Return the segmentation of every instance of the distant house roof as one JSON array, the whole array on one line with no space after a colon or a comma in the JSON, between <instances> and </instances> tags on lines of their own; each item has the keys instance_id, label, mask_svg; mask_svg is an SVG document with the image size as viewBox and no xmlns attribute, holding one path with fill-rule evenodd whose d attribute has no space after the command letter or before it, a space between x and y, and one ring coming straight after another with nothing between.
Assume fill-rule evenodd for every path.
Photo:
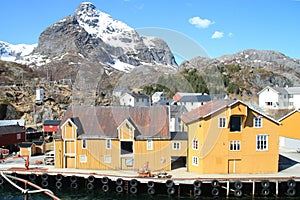
<instances>
[{"instance_id":1,"label":"distant house roof","mask_svg":"<svg viewBox=\"0 0 300 200\"><path fill-rule=\"evenodd\" d=\"M129 119L137 129L139 134L138 138L163 138L168 139L170 138L169 127L169 113L167 107L162 106L146 107L115 107L103 107L83 106L73 107L68 108L62 120L63 125L67 120L71 120L78 128L77 133L79 138L118 138L118 133L117 129L124 120ZM61 135L61 131L60 129L56 135Z\"/></svg>"},{"instance_id":2,"label":"distant house roof","mask_svg":"<svg viewBox=\"0 0 300 200\"><path fill-rule=\"evenodd\" d=\"M170 115L171 117L175 117L183 114L187 112L187 110L185 106L175 105L171 105L169 106L170 108Z\"/></svg>"},{"instance_id":3,"label":"distant house roof","mask_svg":"<svg viewBox=\"0 0 300 200\"><path fill-rule=\"evenodd\" d=\"M19 144L19 147L23 148L27 148L32 146L34 144L31 142L23 142Z\"/></svg>"},{"instance_id":4,"label":"distant house roof","mask_svg":"<svg viewBox=\"0 0 300 200\"><path fill-rule=\"evenodd\" d=\"M239 100L215 100L217 101L212 101L205 104L181 116L182 121L183 121L188 124L198 120L209 116L227 107L230 107L237 103L241 103L248 107L254 111L265 117L278 124L280 124L281 123L276 120L254 108Z\"/></svg>"},{"instance_id":5,"label":"distant house roof","mask_svg":"<svg viewBox=\"0 0 300 200\"><path fill-rule=\"evenodd\" d=\"M58 126L59 125L61 121L59 120L45 120L43 124L44 125L51 125Z\"/></svg>"},{"instance_id":6,"label":"distant house roof","mask_svg":"<svg viewBox=\"0 0 300 200\"><path fill-rule=\"evenodd\" d=\"M187 132L171 132L171 140L188 140L188 137Z\"/></svg>"},{"instance_id":7,"label":"distant house roof","mask_svg":"<svg viewBox=\"0 0 300 200\"><path fill-rule=\"evenodd\" d=\"M164 92L156 92L151 96L154 97L159 97L165 94Z\"/></svg>"},{"instance_id":8,"label":"distant house roof","mask_svg":"<svg viewBox=\"0 0 300 200\"><path fill-rule=\"evenodd\" d=\"M266 87L262 89L262 90L258 92L258 95L267 89L270 89L279 94L286 94L289 92L285 89L287 88L280 87L276 87L266 86Z\"/></svg>"},{"instance_id":9,"label":"distant house roof","mask_svg":"<svg viewBox=\"0 0 300 200\"><path fill-rule=\"evenodd\" d=\"M37 131L38 130L31 127L27 127L29 128L26 128L26 133L36 133Z\"/></svg>"},{"instance_id":10,"label":"distant house roof","mask_svg":"<svg viewBox=\"0 0 300 200\"><path fill-rule=\"evenodd\" d=\"M44 141L33 141L34 144L39 146L45 143Z\"/></svg>"},{"instance_id":11,"label":"distant house roof","mask_svg":"<svg viewBox=\"0 0 300 200\"><path fill-rule=\"evenodd\" d=\"M148 95L141 93L137 93L134 92L130 93L126 93L132 96L137 99L144 98L142 99L148 98L149 100L149 96L146 96Z\"/></svg>"},{"instance_id":12,"label":"distant house roof","mask_svg":"<svg viewBox=\"0 0 300 200\"><path fill-rule=\"evenodd\" d=\"M206 102L211 101L211 99L210 95L193 95L189 96L183 96L177 101L180 102Z\"/></svg>"},{"instance_id":13,"label":"distant house roof","mask_svg":"<svg viewBox=\"0 0 300 200\"><path fill-rule=\"evenodd\" d=\"M8 126L0 126L0 135L3 134L10 134L17 133L21 133L25 132L25 131L24 127L17 125L10 125Z\"/></svg>"},{"instance_id":14,"label":"distant house roof","mask_svg":"<svg viewBox=\"0 0 300 200\"><path fill-rule=\"evenodd\" d=\"M285 88L289 95L290 94L300 94L300 87L287 87Z\"/></svg>"},{"instance_id":15,"label":"distant house roof","mask_svg":"<svg viewBox=\"0 0 300 200\"><path fill-rule=\"evenodd\" d=\"M21 126L25 126L25 120L21 119L22 120L0 120L0 126L5 126L14 125L18 125L19 124Z\"/></svg>"}]
</instances>

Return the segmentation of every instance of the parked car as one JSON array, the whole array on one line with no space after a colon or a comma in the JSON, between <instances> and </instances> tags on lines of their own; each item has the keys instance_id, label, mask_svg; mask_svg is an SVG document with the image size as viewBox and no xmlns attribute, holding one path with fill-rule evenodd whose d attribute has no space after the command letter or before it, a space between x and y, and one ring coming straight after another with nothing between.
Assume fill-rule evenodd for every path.
<instances>
[{"instance_id":1,"label":"parked car","mask_svg":"<svg viewBox=\"0 0 300 200\"><path fill-rule=\"evenodd\" d=\"M55 152L54 151L50 151L46 153L44 159L44 163L47 165L54 165L55 157Z\"/></svg>"}]
</instances>

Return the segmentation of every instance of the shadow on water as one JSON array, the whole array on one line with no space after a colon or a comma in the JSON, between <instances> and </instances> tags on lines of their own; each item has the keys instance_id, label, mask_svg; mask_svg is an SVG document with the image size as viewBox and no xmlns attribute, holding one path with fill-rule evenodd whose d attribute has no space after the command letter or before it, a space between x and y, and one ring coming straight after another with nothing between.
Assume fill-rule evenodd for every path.
<instances>
[{"instance_id":1,"label":"shadow on water","mask_svg":"<svg viewBox=\"0 0 300 200\"><path fill-rule=\"evenodd\" d=\"M289 168L299 163L299 162L296 161L286 157L282 155L279 155L279 171L281 171Z\"/></svg>"}]
</instances>

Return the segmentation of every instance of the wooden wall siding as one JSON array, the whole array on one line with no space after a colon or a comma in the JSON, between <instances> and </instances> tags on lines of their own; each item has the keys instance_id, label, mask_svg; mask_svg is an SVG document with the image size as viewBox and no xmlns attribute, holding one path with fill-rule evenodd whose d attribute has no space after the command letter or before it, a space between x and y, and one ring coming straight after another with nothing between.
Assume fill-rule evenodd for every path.
<instances>
[{"instance_id":1,"label":"wooden wall siding","mask_svg":"<svg viewBox=\"0 0 300 200\"><path fill-rule=\"evenodd\" d=\"M281 121L282 125L280 127L280 136L295 139L300 139L300 126L295 126L295 124L298 124L300 120L300 113L299 111L295 111L294 113L288 116L282 120Z\"/></svg>"},{"instance_id":2,"label":"wooden wall siding","mask_svg":"<svg viewBox=\"0 0 300 200\"><path fill-rule=\"evenodd\" d=\"M34 143L31 147L25 148L26 147L20 148L20 155L22 156L29 155L27 156L32 156L36 154L35 146Z\"/></svg>"},{"instance_id":3,"label":"wooden wall siding","mask_svg":"<svg viewBox=\"0 0 300 200\"><path fill-rule=\"evenodd\" d=\"M77 129L75 125L69 121L68 120L62 128L64 129L63 132L63 136L62 134L63 139L75 139L77 137L76 133Z\"/></svg>"},{"instance_id":4,"label":"wooden wall siding","mask_svg":"<svg viewBox=\"0 0 300 200\"><path fill-rule=\"evenodd\" d=\"M64 146L65 150L65 154L67 155L71 155L76 153L75 144L75 140L65 140L64 142L65 144L65 148Z\"/></svg>"},{"instance_id":5,"label":"wooden wall siding","mask_svg":"<svg viewBox=\"0 0 300 200\"><path fill-rule=\"evenodd\" d=\"M65 159L65 168L75 168L75 157L66 156Z\"/></svg>"},{"instance_id":6,"label":"wooden wall siding","mask_svg":"<svg viewBox=\"0 0 300 200\"><path fill-rule=\"evenodd\" d=\"M55 168L61 168L65 167L63 165L63 157L64 159L63 151L64 153L63 148L63 140L55 140L54 143L55 149L54 147L55 153Z\"/></svg>"},{"instance_id":7,"label":"wooden wall siding","mask_svg":"<svg viewBox=\"0 0 300 200\"><path fill-rule=\"evenodd\" d=\"M120 150L119 141L115 140L111 140L112 148L110 149L106 149L106 141L105 139L101 140L90 140L86 140L87 147L86 149L82 149L81 140L77 140L76 143L77 152L76 155L77 156L76 163L76 168L87 169L108 170L118 170L121 168L120 159ZM86 155L87 157L87 161L86 163L82 162L80 162L80 155ZM104 159L105 157L106 156L111 156L111 163L106 163Z\"/></svg>"}]
</instances>

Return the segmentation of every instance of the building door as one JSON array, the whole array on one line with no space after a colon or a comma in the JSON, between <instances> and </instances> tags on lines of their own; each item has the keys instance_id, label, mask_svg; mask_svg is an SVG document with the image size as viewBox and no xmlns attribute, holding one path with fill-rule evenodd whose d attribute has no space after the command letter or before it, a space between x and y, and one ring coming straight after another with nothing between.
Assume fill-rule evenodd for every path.
<instances>
[{"instance_id":1,"label":"building door","mask_svg":"<svg viewBox=\"0 0 300 200\"><path fill-rule=\"evenodd\" d=\"M66 159L65 162L65 168L75 168L75 157L68 156L64 159Z\"/></svg>"},{"instance_id":2,"label":"building door","mask_svg":"<svg viewBox=\"0 0 300 200\"><path fill-rule=\"evenodd\" d=\"M239 159L231 159L229 160L228 161L228 173L231 174L240 173L241 160Z\"/></svg>"},{"instance_id":3,"label":"building door","mask_svg":"<svg viewBox=\"0 0 300 200\"><path fill-rule=\"evenodd\" d=\"M120 168L124 170L125 169L132 169L133 167L134 161L133 156L134 158L133 141L121 141L120 146L121 146L120 153L121 161L120 165L121 164Z\"/></svg>"}]
</instances>

